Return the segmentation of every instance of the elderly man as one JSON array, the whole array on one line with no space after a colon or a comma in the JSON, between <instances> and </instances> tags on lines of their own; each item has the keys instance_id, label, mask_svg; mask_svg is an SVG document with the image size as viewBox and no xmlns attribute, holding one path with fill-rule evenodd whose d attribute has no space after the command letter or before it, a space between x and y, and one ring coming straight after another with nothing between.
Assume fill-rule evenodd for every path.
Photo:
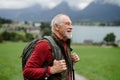
<instances>
[{"instance_id":1,"label":"elderly man","mask_svg":"<svg viewBox=\"0 0 120 80\"><path fill-rule=\"evenodd\" d=\"M73 64L71 63L75 63L79 61L79 58L77 54L75 53L71 53L70 42L70 40L72 36L72 22L68 16L64 14L59 14L57 15L53 18L51 22L52 30L52 35L51 35L53 39L55 42L55 43L59 48L61 52L62 58L61 60L57 60L53 58L52 52L51 48L52 49L50 45L46 40L41 40L43 41L38 42L32 54L28 60L26 64L24 69L23 70L23 76L29 80L47 80L45 79L50 80L72 80L72 70ZM50 63L50 65L48 65L44 67L43 67L46 63Z\"/></svg>"}]
</instances>

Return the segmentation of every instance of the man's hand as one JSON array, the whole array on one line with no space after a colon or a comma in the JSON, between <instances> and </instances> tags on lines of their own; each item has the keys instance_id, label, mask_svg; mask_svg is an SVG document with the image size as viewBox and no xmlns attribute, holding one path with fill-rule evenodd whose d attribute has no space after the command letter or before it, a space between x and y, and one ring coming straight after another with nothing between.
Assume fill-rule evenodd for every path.
<instances>
[{"instance_id":1,"label":"man's hand","mask_svg":"<svg viewBox=\"0 0 120 80\"><path fill-rule=\"evenodd\" d=\"M71 57L74 63L78 62L80 60L79 56L75 53L73 53L72 52Z\"/></svg>"},{"instance_id":2,"label":"man's hand","mask_svg":"<svg viewBox=\"0 0 120 80\"><path fill-rule=\"evenodd\" d=\"M53 65L50 69L50 73L52 74L59 73L66 70L67 69L65 60L54 60Z\"/></svg>"}]
</instances>

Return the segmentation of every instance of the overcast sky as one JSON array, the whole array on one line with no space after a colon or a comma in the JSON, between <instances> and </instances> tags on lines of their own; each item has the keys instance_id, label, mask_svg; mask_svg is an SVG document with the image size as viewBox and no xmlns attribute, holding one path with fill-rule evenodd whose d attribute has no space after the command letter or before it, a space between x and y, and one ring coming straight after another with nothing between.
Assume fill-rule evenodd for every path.
<instances>
[{"instance_id":1,"label":"overcast sky","mask_svg":"<svg viewBox=\"0 0 120 80\"><path fill-rule=\"evenodd\" d=\"M69 6L75 8L79 9L83 9L89 5L90 3L94 1L94 2L98 1L102 1L104 3L108 3L120 6L120 0L0 0L0 9L4 9L2 8L7 9L19 9L29 7L33 5L38 4L42 6L43 8L47 8L51 9L58 5L59 4L64 1L68 3Z\"/></svg>"}]
</instances>

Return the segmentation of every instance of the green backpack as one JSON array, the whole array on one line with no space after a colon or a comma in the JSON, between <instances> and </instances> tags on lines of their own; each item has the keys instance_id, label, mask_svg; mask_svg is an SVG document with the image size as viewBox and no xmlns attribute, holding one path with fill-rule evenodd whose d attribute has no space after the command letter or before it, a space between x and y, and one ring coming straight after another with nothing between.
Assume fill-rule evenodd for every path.
<instances>
[{"instance_id":1,"label":"green backpack","mask_svg":"<svg viewBox=\"0 0 120 80\"><path fill-rule=\"evenodd\" d=\"M55 42L51 36L45 36L41 39L35 39L28 44L24 49L22 53L22 70L24 68L28 59L31 55L38 41L42 40L46 40L50 45L52 49L53 58L57 60L58 60L62 59L62 55L61 55L59 47L57 46ZM57 53L57 54L56 55L56 53Z\"/></svg>"}]
</instances>

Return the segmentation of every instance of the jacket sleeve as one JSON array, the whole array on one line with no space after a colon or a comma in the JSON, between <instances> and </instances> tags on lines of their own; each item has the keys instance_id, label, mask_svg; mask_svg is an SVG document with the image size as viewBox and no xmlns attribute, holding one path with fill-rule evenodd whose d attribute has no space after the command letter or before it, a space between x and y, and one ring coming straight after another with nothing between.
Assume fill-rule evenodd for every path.
<instances>
[{"instance_id":1,"label":"jacket sleeve","mask_svg":"<svg viewBox=\"0 0 120 80\"><path fill-rule=\"evenodd\" d=\"M47 72L47 74L50 74L50 66L43 68L45 67L42 67L45 62L52 61L53 57L52 59L52 51L50 45L49 46L48 42L44 41L40 41L36 46L32 54L28 60L23 71L23 76L28 79L37 79L44 78Z\"/></svg>"}]
</instances>

